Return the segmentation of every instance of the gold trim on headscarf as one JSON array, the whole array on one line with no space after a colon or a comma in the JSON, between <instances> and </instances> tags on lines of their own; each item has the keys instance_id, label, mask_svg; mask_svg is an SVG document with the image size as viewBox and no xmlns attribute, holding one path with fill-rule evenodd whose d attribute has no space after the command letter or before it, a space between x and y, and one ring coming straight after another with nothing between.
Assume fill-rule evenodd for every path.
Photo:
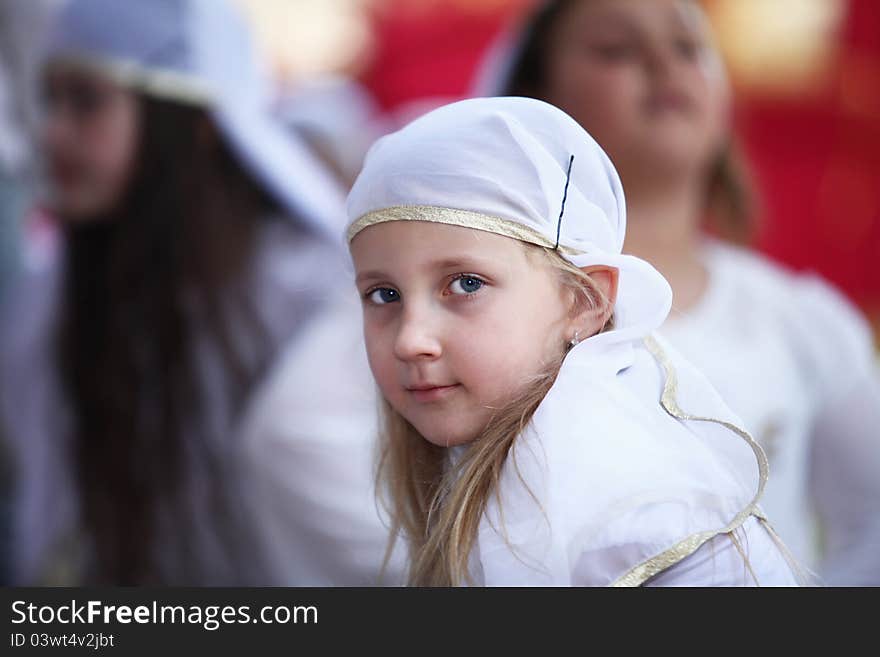
<instances>
[{"instance_id":1,"label":"gold trim on headscarf","mask_svg":"<svg viewBox=\"0 0 880 657\"><path fill-rule=\"evenodd\" d=\"M392 221L422 221L464 227L489 232L551 249L555 247L554 242L534 229L517 222L476 212L435 206L419 205L406 205L404 206L395 206L367 213L352 223L347 232L347 238L349 242L361 231L371 226ZM581 254L578 250L560 246L558 251L571 255Z\"/></svg>"},{"instance_id":2,"label":"gold trim on headscarf","mask_svg":"<svg viewBox=\"0 0 880 657\"><path fill-rule=\"evenodd\" d=\"M89 54L65 53L54 56L50 61L52 66L92 72L109 78L121 86L133 89L158 98L196 106L209 106L213 103L214 95L209 85L199 78L174 71L146 67L138 63L130 60L106 58Z\"/></svg>"},{"instance_id":3,"label":"gold trim on headscarf","mask_svg":"<svg viewBox=\"0 0 880 657\"><path fill-rule=\"evenodd\" d=\"M745 429L724 420L693 415L682 410L677 402L678 381L674 366L663 349L652 335L643 340L647 348L661 366L666 376L660 402L665 411L670 415L680 420L685 420L716 423L732 431L745 441L753 449L759 470L759 481L757 491L750 503L733 518L729 524L716 530L710 530L691 535L679 542L669 549L637 565L610 585L617 587L634 587L642 584L696 552L705 543L718 535L732 533L737 529L751 516L755 516L765 524L768 524L764 515L757 505L762 496L769 474L769 465L763 449Z\"/></svg>"}]
</instances>

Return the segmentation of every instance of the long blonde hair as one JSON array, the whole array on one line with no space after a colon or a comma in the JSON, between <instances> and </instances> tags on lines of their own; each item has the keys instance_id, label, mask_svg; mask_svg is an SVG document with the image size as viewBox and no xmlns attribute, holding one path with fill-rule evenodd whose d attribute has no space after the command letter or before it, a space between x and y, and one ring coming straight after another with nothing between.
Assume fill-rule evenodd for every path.
<instances>
[{"instance_id":1,"label":"long blonde hair","mask_svg":"<svg viewBox=\"0 0 880 657\"><path fill-rule=\"evenodd\" d=\"M413 586L453 586L472 583L468 563L483 513L491 495L496 494L503 467L517 436L523 431L554 382L568 348L560 344L559 354L542 372L522 382L518 394L495 413L479 436L465 448L464 454L453 464L448 449L430 443L387 402L383 401L382 453L378 482L380 493L387 494L392 521L392 531L386 561L398 537L408 541L410 558L408 582ZM576 306L610 309L609 300L587 274L564 259L555 250L525 244L529 254L542 255L559 275L560 283L576 293ZM601 331L610 328L613 320L609 319Z\"/></svg>"}]
</instances>

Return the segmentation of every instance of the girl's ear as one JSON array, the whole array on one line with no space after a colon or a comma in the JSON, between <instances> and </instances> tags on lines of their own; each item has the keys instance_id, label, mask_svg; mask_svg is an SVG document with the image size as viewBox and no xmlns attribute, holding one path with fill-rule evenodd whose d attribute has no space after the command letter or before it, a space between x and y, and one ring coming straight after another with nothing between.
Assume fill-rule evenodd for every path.
<instances>
[{"instance_id":1,"label":"girl's ear","mask_svg":"<svg viewBox=\"0 0 880 657\"><path fill-rule=\"evenodd\" d=\"M582 271L590 277L608 301L612 308L616 302L619 277L619 269L602 265L592 265L594 266L583 267Z\"/></svg>"},{"instance_id":2,"label":"girl's ear","mask_svg":"<svg viewBox=\"0 0 880 657\"><path fill-rule=\"evenodd\" d=\"M593 335L601 330L612 316L617 295L619 275L619 269L602 265L595 265L582 268L583 272L589 276L599 294L595 294L596 305L579 304L573 322L574 327L582 338ZM605 303L601 302L604 297Z\"/></svg>"}]
</instances>

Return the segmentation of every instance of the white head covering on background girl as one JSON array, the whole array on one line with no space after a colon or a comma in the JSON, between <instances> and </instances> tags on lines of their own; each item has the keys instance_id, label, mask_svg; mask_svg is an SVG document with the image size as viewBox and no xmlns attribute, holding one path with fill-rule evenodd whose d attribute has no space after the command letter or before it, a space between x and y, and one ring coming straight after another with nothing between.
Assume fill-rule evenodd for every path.
<instances>
[{"instance_id":1,"label":"white head covering on background girl","mask_svg":"<svg viewBox=\"0 0 880 657\"><path fill-rule=\"evenodd\" d=\"M522 98L488 98L463 101L438 109L375 144L349 197L349 240L368 227L388 221L429 221L481 230L554 249L576 266L605 265L620 270L613 328L579 343L568 353L556 381L540 405L526 431L517 439L504 467L499 496L489 498L471 568L485 584L640 584L684 559L720 534L747 530L754 573L761 583L794 583L789 570L769 535L757 524L763 517L757 506L767 475L766 458L704 378L674 353L666 351L650 334L665 320L671 306L671 290L663 277L646 262L621 253L625 231L625 204L621 184L611 162L593 139L567 114L541 101ZM727 575L737 583L744 569L742 559L704 571L714 584Z\"/></svg>"},{"instance_id":2,"label":"white head covering on background girl","mask_svg":"<svg viewBox=\"0 0 880 657\"><path fill-rule=\"evenodd\" d=\"M65 5L49 38L48 61L72 62L109 76L122 85L161 98L204 107L212 117L223 137L251 174L292 215L313 228L336 239L342 220L343 192L312 154L271 114L272 90L242 17L226 0L72 0Z\"/></svg>"}]
</instances>

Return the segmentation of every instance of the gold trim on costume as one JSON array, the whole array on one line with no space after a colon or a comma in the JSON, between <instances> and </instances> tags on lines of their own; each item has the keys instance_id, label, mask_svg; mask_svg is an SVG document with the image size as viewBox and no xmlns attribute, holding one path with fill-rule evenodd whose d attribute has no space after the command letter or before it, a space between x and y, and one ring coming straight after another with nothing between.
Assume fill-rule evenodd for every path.
<instances>
[{"instance_id":1,"label":"gold trim on costume","mask_svg":"<svg viewBox=\"0 0 880 657\"><path fill-rule=\"evenodd\" d=\"M120 85L138 90L155 97L192 105L207 106L212 104L214 96L210 87L202 80L196 77L173 71L149 68L130 60L105 58L87 54L74 53L60 55L54 60L57 66L64 66L91 71L108 77Z\"/></svg>"},{"instance_id":2,"label":"gold trim on costume","mask_svg":"<svg viewBox=\"0 0 880 657\"><path fill-rule=\"evenodd\" d=\"M464 227L497 234L551 249L555 246L554 242L534 229L517 222L476 212L435 206L417 205L392 206L391 207L367 213L354 222L347 231L347 238L349 242L361 231L370 226L393 221L423 221ZM579 254L577 250L560 246L559 251L568 254Z\"/></svg>"},{"instance_id":3,"label":"gold trim on costume","mask_svg":"<svg viewBox=\"0 0 880 657\"><path fill-rule=\"evenodd\" d=\"M719 424L730 430L742 438L753 449L759 468L759 482L757 492L751 502L733 518L729 524L717 530L710 530L691 535L667 550L641 563L613 582L610 586L621 587L634 587L642 584L696 552L702 545L716 536L733 532L737 529L751 516L755 516L764 523L768 524L763 513L756 505L762 496L769 474L769 464L762 448L746 430L724 420L692 415L682 410L677 401L677 390L678 382L674 366L660 345L652 335L643 340L647 348L661 366L665 375L664 385L661 397L661 405L668 414L680 420L707 422Z\"/></svg>"}]
</instances>

